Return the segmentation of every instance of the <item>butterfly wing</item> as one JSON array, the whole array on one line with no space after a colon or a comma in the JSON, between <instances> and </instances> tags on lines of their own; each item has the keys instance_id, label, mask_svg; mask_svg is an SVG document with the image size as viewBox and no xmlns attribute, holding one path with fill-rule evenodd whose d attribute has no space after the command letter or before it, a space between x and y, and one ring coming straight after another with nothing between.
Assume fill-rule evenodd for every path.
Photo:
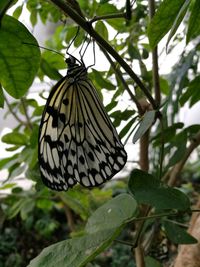
<instances>
[{"instance_id":1,"label":"butterfly wing","mask_svg":"<svg viewBox=\"0 0 200 267\"><path fill-rule=\"evenodd\" d=\"M73 187L77 182L87 187L97 186L112 178L116 173L122 169L127 160L127 156L123 146L113 125L104 108L94 87L90 80L86 77L77 79L77 81L71 82L69 77L64 77L53 89L47 101L46 107L42 117L39 139L39 161L42 178L45 184L52 189L57 190L66 190L70 187Z\"/></svg>"},{"instance_id":2,"label":"butterfly wing","mask_svg":"<svg viewBox=\"0 0 200 267\"><path fill-rule=\"evenodd\" d=\"M49 96L43 113L39 130L39 141L38 156L41 175L44 184L54 190L60 191L61 190L66 190L70 187L73 187L76 183L75 179L69 176L65 170L64 165L63 158L62 160L63 143L60 142L59 137L60 132L62 132L63 128L63 121L64 125L67 120L67 116L71 113L62 114L61 110L65 102L64 98L66 94L71 94L72 90L71 85L66 77L64 77L54 86ZM68 135L66 127L65 129L65 135L63 132L63 136Z\"/></svg>"}]
</instances>

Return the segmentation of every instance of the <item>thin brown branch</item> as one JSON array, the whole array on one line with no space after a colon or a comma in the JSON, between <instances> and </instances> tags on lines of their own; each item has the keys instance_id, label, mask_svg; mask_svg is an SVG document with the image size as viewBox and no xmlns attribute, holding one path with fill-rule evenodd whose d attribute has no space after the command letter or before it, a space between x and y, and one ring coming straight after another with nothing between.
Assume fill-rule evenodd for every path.
<instances>
[{"instance_id":1,"label":"thin brown branch","mask_svg":"<svg viewBox=\"0 0 200 267\"><path fill-rule=\"evenodd\" d=\"M168 185L172 186L175 184L178 177L188 159L191 154L200 144L200 131L199 131L192 140L190 144L186 150L185 154L183 155L182 160L178 162L175 166L166 173L162 178L163 181L168 181Z\"/></svg>"},{"instance_id":2,"label":"thin brown branch","mask_svg":"<svg viewBox=\"0 0 200 267\"><path fill-rule=\"evenodd\" d=\"M137 246L135 249L135 254L136 266L139 267L145 267L144 256L144 247L143 249L141 237L142 231L145 221L145 220L146 219L142 220L136 224L137 233L136 236L136 242ZM149 131L147 131L140 139L140 154L139 159L140 157L139 164L141 169L145 171L148 171L149 167L149 157L148 153L149 147ZM146 217L149 213L151 208L149 206L145 205L143 206L141 206L140 212L141 216L142 216Z\"/></svg>"},{"instance_id":3,"label":"thin brown branch","mask_svg":"<svg viewBox=\"0 0 200 267\"><path fill-rule=\"evenodd\" d=\"M99 20L105 20L117 18L126 18L126 13L118 13L114 14L108 14L100 16L96 16L92 19L88 22L91 23L91 24Z\"/></svg>"},{"instance_id":4,"label":"thin brown branch","mask_svg":"<svg viewBox=\"0 0 200 267\"><path fill-rule=\"evenodd\" d=\"M7 105L9 111L16 120L17 121L21 124L23 125L27 125L25 124L27 123L22 120L20 118L16 113L17 112L14 112L10 104L5 95L4 94L4 99Z\"/></svg>"},{"instance_id":5,"label":"thin brown branch","mask_svg":"<svg viewBox=\"0 0 200 267\"><path fill-rule=\"evenodd\" d=\"M153 49L152 54L152 63L153 67L152 71L153 79L153 83L155 95L156 104L159 106L161 101L160 85L159 76L158 58L157 46ZM150 19L152 19L154 15L155 11L155 2L154 0L150 0L148 1L149 5L149 15Z\"/></svg>"},{"instance_id":6,"label":"thin brown branch","mask_svg":"<svg viewBox=\"0 0 200 267\"><path fill-rule=\"evenodd\" d=\"M149 101L152 105L154 109L157 109L158 107L155 101L150 92L143 83L140 79L133 71L130 67L117 52L113 48L109 43L105 40L93 29L91 24L84 19L68 5L63 1L61 0L51 0L55 5L59 7L62 11L70 17L79 25L102 47L112 56L129 75L135 82L140 88L146 96Z\"/></svg>"},{"instance_id":7,"label":"thin brown branch","mask_svg":"<svg viewBox=\"0 0 200 267\"><path fill-rule=\"evenodd\" d=\"M29 114L28 113L26 104L24 98L21 98L21 102L24 112L26 118L26 122L28 123L26 123L29 129L32 130L33 128L31 121L29 117Z\"/></svg>"},{"instance_id":8,"label":"thin brown branch","mask_svg":"<svg viewBox=\"0 0 200 267\"><path fill-rule=\"evenodd\" d=\"M178 162L166 176L169 176L168 184L169 186L173 186L175 183L183 168L189 157L194 150L195 149L200 145L200 130L192 140L185 153L183 156L182 160Z\"/></svg>"},{"instance_id":9,"label":"thin brown branch","mask_svg":"<svg viewBox=\"0 0 200 267\"><path fill-rule=\"evenodd\" d=\"M117 239L113 240L117 243L119 243L129 246L133 247L134 244L130 242Z\"/></svg>"}]
</instances>

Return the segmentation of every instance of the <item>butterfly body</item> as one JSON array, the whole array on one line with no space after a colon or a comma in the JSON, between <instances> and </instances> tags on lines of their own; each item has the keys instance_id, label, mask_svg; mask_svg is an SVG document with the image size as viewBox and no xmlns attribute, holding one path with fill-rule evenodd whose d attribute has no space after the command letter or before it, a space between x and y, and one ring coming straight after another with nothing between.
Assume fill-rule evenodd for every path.
<instances>
[{"instance_id":1,"label":"butterfly body","mask_svg":"<svg viewBox=\"0 0 200 267\"><path fill-rule=\"evenodd\" d=\"M68 69L67 76L61 79L53 88L48 98L46 106L43 113L39 133L39 162L42 179L45 185L54 190L60 191L68 189L78 183L86 187L92 187L97 186L112 178L123 167L126 162L127 156L123 146L111 121L105 111L102 103L92 83L87 76L87 70L83 64L77 64L71 60L68 64Z\"/></svg>"}]
</instances>

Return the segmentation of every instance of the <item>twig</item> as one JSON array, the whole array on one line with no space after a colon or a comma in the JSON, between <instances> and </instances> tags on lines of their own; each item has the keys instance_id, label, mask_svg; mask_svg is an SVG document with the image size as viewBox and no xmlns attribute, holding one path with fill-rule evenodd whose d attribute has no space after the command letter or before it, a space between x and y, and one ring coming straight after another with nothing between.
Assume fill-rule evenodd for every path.
<instances>
[{"instance_id":1,"label":"twig","mask_svg":"<svg viewBox=\"0 0 200 267\"><path fill-rule=\"evenodd\" d=\"M31 131L33 128L33 127L30 120L27 110L27 105L26 107L25 99L23 98L21 98L22 108L23 106L25 117L26 117L27 125L30 129Z\"/></svg>"},{"instance_id":2,"label":"twig","mask_svg":"<svg viewBox=\"0 0 200 267\"><path fill-rule=\"evenodd\" d=\"M169 186L173 186L175 183L178 176L182 170L187 160L191 154L194 150L196 148L200 145L200 130L195 136L191 142L191 143L187 149L185 153L183 156L182 160L179 161L163 178L163 179L167 179L169 177L171 178L168 180L168 184Z\"/></svg>"},{"instance_id":3,"label":"twig","mask_svg":"<svg viewBox=\"0 0 200 267\"><path fill-rule=\"evenodd\" d=\"M157 46L153 49L152 54L152 61L153 67L152 71L153 77L153 81L155 96L156 103L159 107L161 100L160 85L159 76L158 59L158 57ZM148 1L149 5L149 15L150 19L152 19L154 15L155 11L155 2L154 0L150 0Z\"/></svg>"},{"instance_id":4,"label":"twig","mask_svg":"<svg viewBox=\"0 0 200 267\"><path fill-rule=\"evenodd\" d=\"M99 20L104 20L116 18L126 18L126 13L119 13L115 14L109 14L100 16L96 16L92 19L88 22L91 23L91 24Z\"/></svg>"},{"instance_id":5,"label":"twig","mask_svg":"<svg viewBox=\"0 0 200 267\"><path fill-rule=\"evenodd\" d=\"M100 46L104 47L106 51L112 55L113 57L129 75L135 82L140 88L146 96L149 101L152 105L154 109L157 109L158 107L156 103L149 90L148 90L140 79L123 59L113 48L109 43L105 40L92 28L91 24L84 19L74 11L71 7L61 0L51 0L54 4L60 8L65 13L70 17L87 32L92 37L96 40L96 42L100 44Z\"/></svg>"},{"instance_id":6,"label":"twig","mask_svg":"<svg viewBox=\"0 0 200 267\"><path fill-rule=\"evenodd\" d=\"M130 242L116 239L114 241L117 243L119 243L129 246L133 247L134 244Z\"/></svg>"},{"instance_id":7,"label":"twig","mask_svg":"<svg viewBox=\"0 0 200 267\"><path fill-rule=\"evenodd\" d=\"M64 210L66 215L67 221L69 228L70 232L73 232L75 229L74 221L73 219L72 212L69 207L65 204L64 205Z\"/></svg>"},{"instance_id":8,"label":"twig","mask_svg":"<svg viewBox=\"0 0 200 267\"><path fill-rule=\"evenodd\" d=\"M12 109L12 108L5 95L4 94L4 99L7 105L8 109L13 116L20 124L25 125L26 125L26 123L18 117L18 116Z\"/></svg>"}]
</instances>

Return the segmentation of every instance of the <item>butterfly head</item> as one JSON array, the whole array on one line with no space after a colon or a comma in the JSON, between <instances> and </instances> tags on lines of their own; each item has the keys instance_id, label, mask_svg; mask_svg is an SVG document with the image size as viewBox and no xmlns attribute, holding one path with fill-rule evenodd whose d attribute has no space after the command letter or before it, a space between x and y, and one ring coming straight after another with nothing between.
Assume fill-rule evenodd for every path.
<instances>
[{"instance_id":1,"label":"butterfly head","mask_svg":"<svg viewBox=\"0 0 200 267\"><path fill-rule=\"evenodd\" d=\"M76 79L80 77L88 75L87 74L87 70L83 62L78 60L74 57L72 56L68 56L70 57L65 60L66 64L67 62L68 67L67 76Z\"/></svg>"}]
</instances>

